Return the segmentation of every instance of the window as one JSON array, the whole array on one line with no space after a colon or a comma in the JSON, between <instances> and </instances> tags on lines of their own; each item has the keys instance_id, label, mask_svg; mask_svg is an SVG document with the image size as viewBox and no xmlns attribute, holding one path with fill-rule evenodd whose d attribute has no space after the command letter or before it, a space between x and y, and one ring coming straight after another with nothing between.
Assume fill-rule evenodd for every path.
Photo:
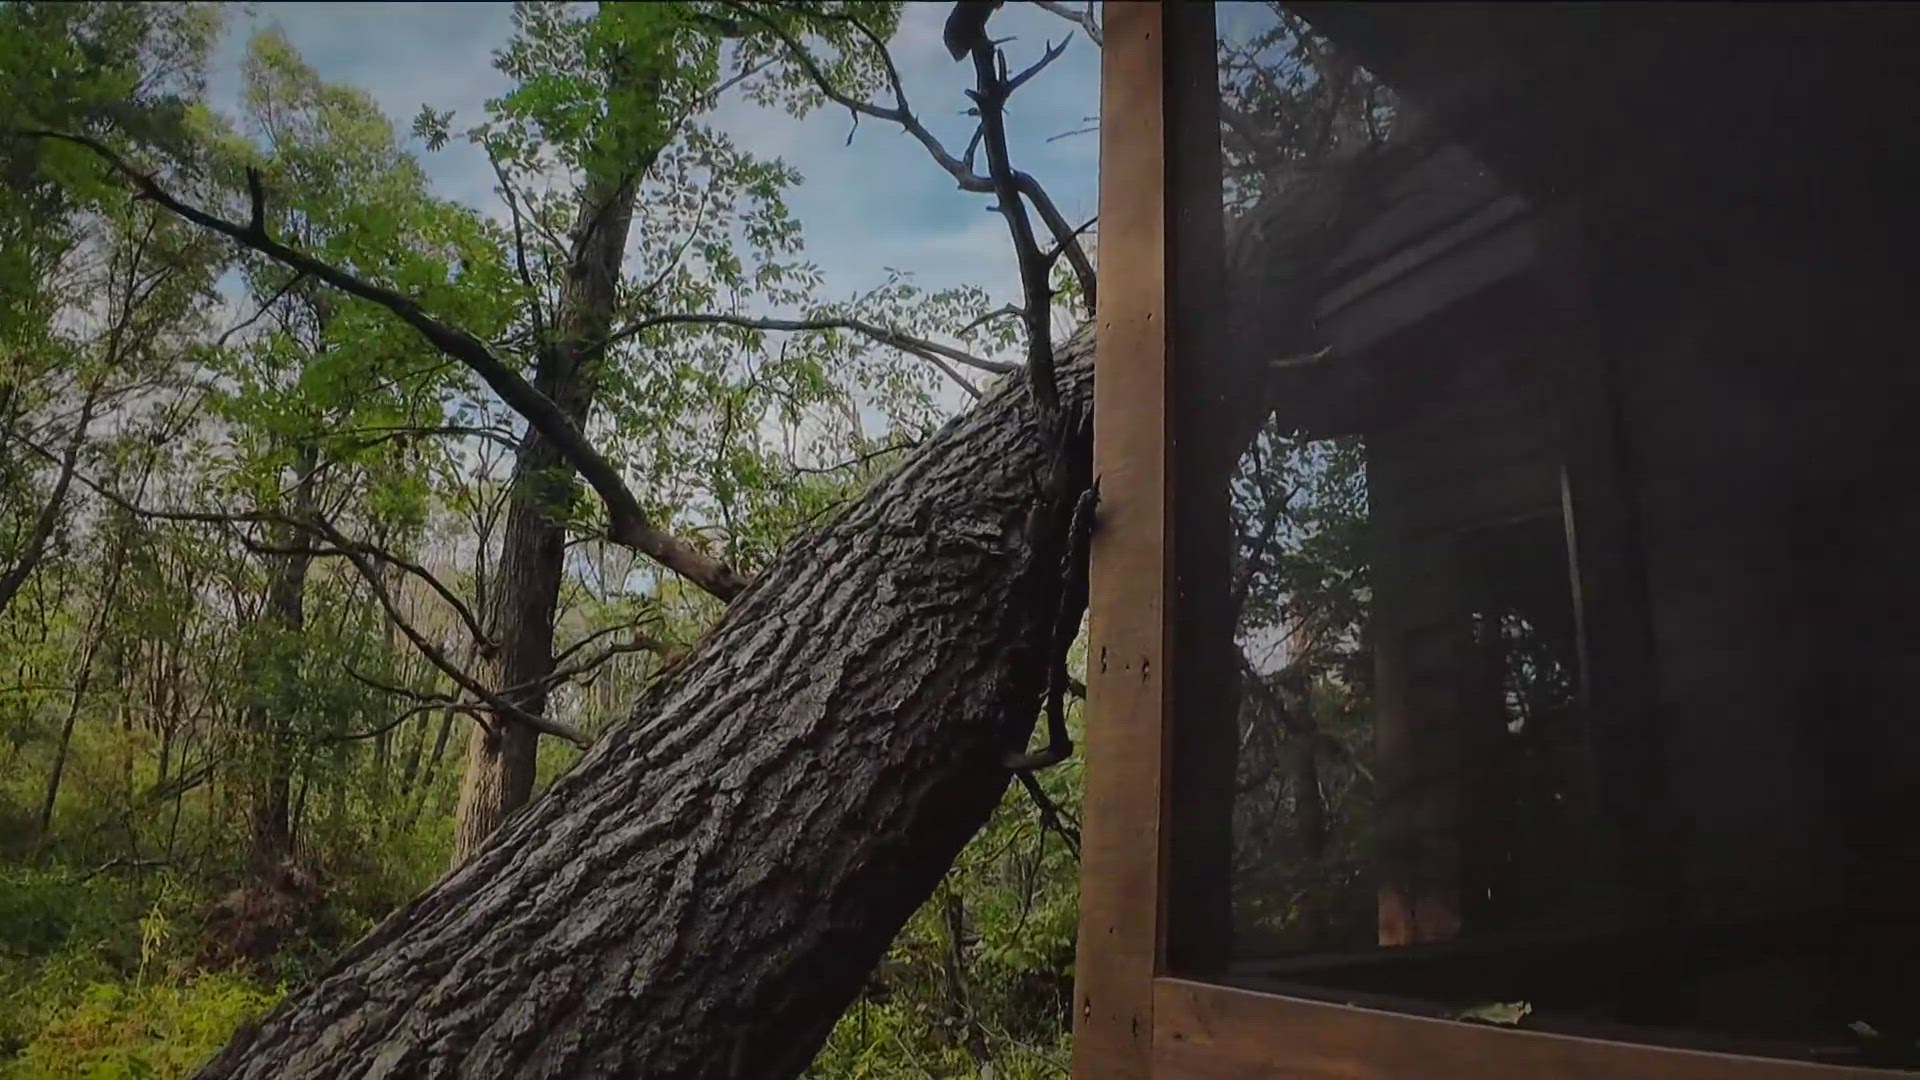
<instances>
[{"instance_id":1,"label":"window","mask_svg":"<svg viewBox=\"0 0 1920 1080\"><path fill-rule=\"evenodd\" d=\"M1810 328L1814 309L1865 310L1891 328L1899 289L1836 277L1831 293L1798 277L1824 247L1788 228L1748 229L1760 214L1803 220L1801 172L1725 174L1730 156L1759 153L1743 104L1802 54L1761 29L1708 56L1723 27L1709 19L1642 35L1566 8L1428 21L1409 6L1298 5L1400 63L1430 95L1405 101L1283 5L1243 3L1111 11L1105 114L1144 94L1166 118L1149 155L1125 124L1103 128L1103 219L1107 224L1098 454L1112 511L1096 544L1088 810L1076 1060L1102 1076L1145 1044L1157 1069L1326 1076L1334 1053L1388 1075L1479 1076L1479 1052L1507 1053L1517 1075L1771 1075L1766 1058L1911 1068L1920 1062L1900 1028L1920 962L1910 903L1914 840L1885 824L1913 812L1913 726L1894 720L1896 645L1879 638L1856 654L1859 690L1841 676L1850 646L1870 637L1853 613L1891 605L1812 553L1846 550L1892 574L1876 547L1911 515L1835 491L1886 436L1878 368L1811 363ZM1606 72L1683 76L1710 126L1606 90ZM1821 532L1768 492L1779 491L1859 533ZM1661 168L1598 170L1595 162L1658 152Z\"/></svg>"},{"instance_id":2,"label":"window","mask_svg":"<svg viewBox=\"0 0 1920 1080\"><path fill-rule=\"evenodd\" d=\"M1580 635L1568 549L1552 360L1492 319L1413 313L1397 340L1374 325L1320 349L1305 309L1328 302L1292 284L1331 276L1348 284L1322 325L1452 277L1464 250L1484 245L1517 204L1461 149L1409 132L1390 91L1277 4L1231 4L1218 7L1220 269L1225 284L1188 300L1226 318L1188 320L1202 339L1175 348L1177 573L1182 646L1175 696L1178 801L1192 822L1172 849L1179 896L1169 934L1176 969L1215 975L1264 971L1278 961L1567 927L1594 918L1608 893L1593 877L1597 820L1580 691Z\"/></svg>"},{"instance_id":3,"label":"window","mask_svg":"<svg viewBox=\"0 0 1920 1080\"><path fill-rule=\"evenodd\" d=\"M1168 242L1174 591L1167 966L1177 976L1455 1017L1495 1008L1618 1033L1630 1027L1774 1052L1787 1040L1845 1041L1839 1001L1860 1001L1835 978L1848 944L1808 944L1810 916L1731 885L1809 873L1766 869L1704 830L1752 836L1731 817L1748 797L1715 787L1739 775L1741 749L1721 742L1689 791L1661 753L1680 747L1686 717L1640 711L1655 673L1623 663L1622 618L1590 619L1588 601L1632 538L1626 529L1576 545L1576 522L1594 515L1594 415L1581 374L1584 326L1565 310L1553 220L1450 134L1404 108L1366 71L1277 3L1217 7L1214 86L1177 72L1168 96L1216 94L1217 141L1176 134L1168 181L1179 197ZM1678 683L1710 658L1674 652Z\"/></svg>"}]
</instances>

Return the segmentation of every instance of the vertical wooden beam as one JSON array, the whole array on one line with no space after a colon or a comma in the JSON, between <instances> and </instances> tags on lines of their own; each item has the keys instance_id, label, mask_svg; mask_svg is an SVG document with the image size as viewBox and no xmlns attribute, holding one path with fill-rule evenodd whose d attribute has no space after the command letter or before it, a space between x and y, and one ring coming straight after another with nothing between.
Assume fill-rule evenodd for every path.
<instances>
[{"instance_id":1,"label":"vertical wooden beam","mask_svg":"<svg viewBox=\"0 0 1920 1080\"><path fill-rule=\"evenodd\" d=\"M1616 918L1659 920L1672 914L1679 865L1656 696L1653 633L1645 557L1647 546L1629 440L1631 430L1607 329L1594 310L1586 206L1568 200L1541 213L1542 257L1537 277L1539 340L1560 358L1557 375L1564 458L1562 496L1580 646L1580 702L1586 714L1603 843L1597 875L1612 894L1603 903Z\"/></svg>"},{"instance_id":2,"label":"vertical wooden beam","mask_svg":"<svg viewBox=\"0 0 1920 1080\"><path fill-rule=\"evenodd\" d=\"M1087 1080L1128 1080L1149 1076L1152 1032L1152 980L1158 964L1162 885L1162 821L1169 567L1167 501L1165 149L1162 4L1114 3L1107 5L1102 63L1101 194L1101 294L1096 341L1095 466L1103 496L1091 555L1086 778L1074 1022L1073 1076Z\"/></svg>"}]
</instances>

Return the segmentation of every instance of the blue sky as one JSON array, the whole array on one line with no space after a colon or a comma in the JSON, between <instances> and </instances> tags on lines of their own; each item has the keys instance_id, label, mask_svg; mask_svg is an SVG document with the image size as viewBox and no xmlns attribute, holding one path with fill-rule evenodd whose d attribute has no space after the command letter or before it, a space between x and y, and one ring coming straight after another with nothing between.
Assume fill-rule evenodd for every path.
<instances>
[{"instance_id":1,"label":"blue sky","mask_svg":"<svg viewBox=\"0 0 1920 1080\"><path fill-rule=\"evenodd\" d=\"M911 272L927 288L974 282L985 287L1001 302L1018 299L1017 274L1003 225L985 196L961 192L915 140L891 126L865 119L848 147L849 118L842 109L821 110L802 121L735 99L724 102L716 121L747 150L784 159L806 178L789 202L806 229L808 256L824 270L827 297L842 297L881 282L886 266ZM238 103L240 63L251 32L276 24L324 79L356 85L370 93L404 133L423 103L456 111L455 127L480 119L484 100L505 90L509 82L491 66L491 54L511 34L509 3L258 3L234 8L225 39L216 53L209 87L214 107L231 112ZM1098 110L1098 50L1069 23L1027 4L1010 4L993 19L995 36L1017 38L1005 46L1016 68L1037 58L1046 41L1077 34L1062 59L1016 95L1008 112L1014 160L1045 183L1066 216L1077 224L1096 210L1097 139L1091 133L1049 141L1049 137L1081 128ZM909 3L892 46L915 111L957 154L972 131L962 90L971 83L971 65L952 61L939 40L947 3ZM436 154L414 145L439 194L494 213L500 210L486 163L476 150L457 141Z\"/></svg>"}]
</instances>

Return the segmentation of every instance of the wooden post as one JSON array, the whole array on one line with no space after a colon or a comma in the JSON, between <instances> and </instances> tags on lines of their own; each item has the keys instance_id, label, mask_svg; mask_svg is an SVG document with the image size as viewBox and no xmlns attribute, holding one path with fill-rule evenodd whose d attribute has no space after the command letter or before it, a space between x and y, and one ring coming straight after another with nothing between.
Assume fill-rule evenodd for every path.
<instances>
[{"instance_id":1,"label":"wooden post","mask_svg":"<svg viewBox=\"0 0 1920 1080\"><path fill-rule=\"evenodd\" d=\"M1102 482L1101 520L1091 550L1085 813L1074 1014L1073 1075L1088 1080L1131 1080L1148 1076L1152 1033L1152 978L1156 974L1160 925L1163 750L1168 630L1163 602L1170 580L1167 512L1165 127L1163 105L1163 7L1157 3L1107 4L1102 66L1101 193L1102 248L1096 360L1095 469Z\"/></svg>"}]
</instances>

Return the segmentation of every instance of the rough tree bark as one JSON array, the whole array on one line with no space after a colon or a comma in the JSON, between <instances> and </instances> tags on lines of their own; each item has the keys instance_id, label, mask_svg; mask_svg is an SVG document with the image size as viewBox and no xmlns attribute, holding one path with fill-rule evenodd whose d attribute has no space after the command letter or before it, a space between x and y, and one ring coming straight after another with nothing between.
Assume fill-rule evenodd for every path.
<instances>
[{"instance_id":1,"label":"rough tree bark","mask_svg":"<svg viewBox=\"0 0 1920 1080\"><path fill-rule=\"evenodd\" d=\"M523 1077L778 1078L802 1071L899 929L984 821L1009 780L1002 757L1031 730L1051 660L1072 501L1043 494L1088 483L1091 426L1076 422L1055 446L1039 435L1026 380L1011 377L828 525L792 543L695 649L647 690L631 719L606 735L549 793L506 823L472 858L354 947L317 984L242 1033L199 1074L203 1077ZM1090 331L1065 345L1057 376L1067 416L1084 419L1090 406Z\"/></svg>"}]
</instances>

